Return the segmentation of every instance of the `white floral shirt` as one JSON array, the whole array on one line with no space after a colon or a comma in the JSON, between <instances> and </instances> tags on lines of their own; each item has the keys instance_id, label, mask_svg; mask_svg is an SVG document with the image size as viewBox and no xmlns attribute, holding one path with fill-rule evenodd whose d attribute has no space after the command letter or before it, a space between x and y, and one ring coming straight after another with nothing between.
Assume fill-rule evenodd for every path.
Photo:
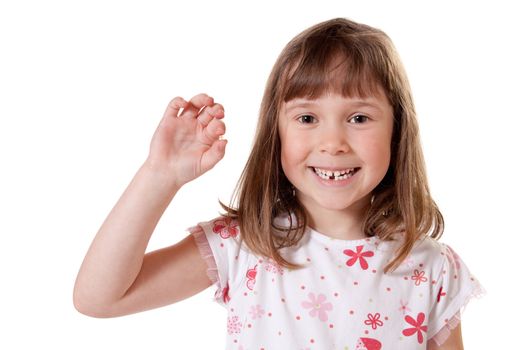
<instances>
[{"instance_id":1,"label":"white floral shirt","mask_svg":"<svg viewBox=\"0 0 525 350\"><path fill-rule=\"evenodd\" d=\"M393 273L384 274L383 269L394 256L395 242L384 242L375 237L358 240L336 240L309 228L298 246L279 250L287 260L306 265L306 268L294 271L282 268L270 259L259 257L250 252L244 244L240 244L240 232L236 221L220 217L190 229L203 258L208 264L208 275L216 287L215 300L227 309L227 350L263 350L285 349L289 350L366 349L426 349L427 341L433 339L439 344L443 343L452 329L459 323L461 310L471 297L480 295L485 291L451 247L427 237L418 240L410 255Z\"/></svg>"}]
</instances>

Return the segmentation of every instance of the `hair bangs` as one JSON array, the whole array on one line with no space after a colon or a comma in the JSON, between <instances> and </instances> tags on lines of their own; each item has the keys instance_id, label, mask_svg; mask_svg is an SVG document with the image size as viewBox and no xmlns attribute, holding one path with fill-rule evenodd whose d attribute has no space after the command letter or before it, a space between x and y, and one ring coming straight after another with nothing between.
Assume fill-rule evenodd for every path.
<instances>
[{"instance_id":1,"label":"hair bangs","mask_svg":"<svg viewBox=\"0 0 525 350\"><path fill-rule=\"evenodd\" d=\"M333 45L323 46L312 48L303 54L301 58L297 58L295 66L290 72L287 79L283 79L283 101L287 102L295 98L317 99L327 93L339 94L345 97L358 97L363 98L378 94L378 87L382 85L381 73L371 65L371 60L364 58L362 53L343 48L338 48Z\"/></svg>"}]
</instances>

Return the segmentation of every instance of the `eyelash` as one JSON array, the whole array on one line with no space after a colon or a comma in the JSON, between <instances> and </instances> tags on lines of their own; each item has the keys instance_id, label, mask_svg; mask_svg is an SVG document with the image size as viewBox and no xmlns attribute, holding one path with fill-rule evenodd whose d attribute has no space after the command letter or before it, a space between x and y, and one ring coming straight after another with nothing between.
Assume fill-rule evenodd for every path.
<instances>
[{"instance_id":1,"label":"eyelash","mask_svg":"<svg viewBox=\"0 0 525 350\"><path fill-rule=\"evenodd\" d=\"M296 119L301 123L306 124L310 124L308 123L303 121L303 117L311 117L315 119L316 118L309 114L305 114L300 116ZM351 120L357 117L361 117L366 119L364 120L366 121L370 119L368 116L361 114L357 114L353 116L349 119ZM363 124L364 122L360 122L362 123L355 123L358 124Z\"/></svg>"}]
</instances>

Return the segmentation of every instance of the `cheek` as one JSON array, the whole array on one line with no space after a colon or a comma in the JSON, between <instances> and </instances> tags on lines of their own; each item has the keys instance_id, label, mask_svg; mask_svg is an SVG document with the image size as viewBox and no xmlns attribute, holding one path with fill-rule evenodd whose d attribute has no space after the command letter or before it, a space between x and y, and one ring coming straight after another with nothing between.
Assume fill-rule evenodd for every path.
<instances>
[{"instance_id":1,"label":"cheek","mask_svg":"<svg viewBox=\"0 0 525 350\"><path fill-rule=\"evenodd\" d=\"M305 143L301 141L300 135L297 135L290 131L285 131L280 133L281 141L281 161L284 169L296 163L303 161L307 153Z\"/></svg>"},{"instance_id":2,"label":"cheek","mask_svg":"<svg viewBox=\"0 0 525 350\"><path fill-rule=\"evenodd\" d=\"M289 136L287 134L285 129L280 127L279 129L279 133L281 148L281 153L280 157L281 161L281 165L286 177L290 178L289 177L289 172L290 164L292 160L291 157L294 154L291 154L290 149L291 149L290 140Z\"/></svg>"},{"instance_id":3,"label":"cheek","mask_svg":"<svg viewBox=\"0 0 525 350\"><path fill-rule=\"evenodd\" d=\"M366 142L366 146L362 148L363 152L361 156L366 159L367 162L379 172L383 172L386 173L390 163L391 154L390 143L390 139L386 135L382 135L382 137L378 137L370 139Z\"/></svg>"}]
</instances>

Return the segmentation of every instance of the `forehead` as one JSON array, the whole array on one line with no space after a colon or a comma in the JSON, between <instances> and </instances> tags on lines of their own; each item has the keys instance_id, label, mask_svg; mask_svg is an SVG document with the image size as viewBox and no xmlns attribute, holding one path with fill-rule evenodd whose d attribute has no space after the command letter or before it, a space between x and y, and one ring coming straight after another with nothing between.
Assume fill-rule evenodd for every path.
<instances>
[{"instance_id":1,"label":"forehead","mask_svg":"<svg viewBox=\"0 0 525 350\"><path fill-rule=\"evenodd\" d=\"M354 108L362 108L373 109L382 112L390 111L391 105L382 88L378 87L375 94L372 94L364 96L345 96L339 93L333 93L327 92L317 98L301 97L292 98L289 101L283 102L282 111L286 113L302 108L311 108L320 107L326 104L338 104Z\"/></svg>"}]
</instances>

